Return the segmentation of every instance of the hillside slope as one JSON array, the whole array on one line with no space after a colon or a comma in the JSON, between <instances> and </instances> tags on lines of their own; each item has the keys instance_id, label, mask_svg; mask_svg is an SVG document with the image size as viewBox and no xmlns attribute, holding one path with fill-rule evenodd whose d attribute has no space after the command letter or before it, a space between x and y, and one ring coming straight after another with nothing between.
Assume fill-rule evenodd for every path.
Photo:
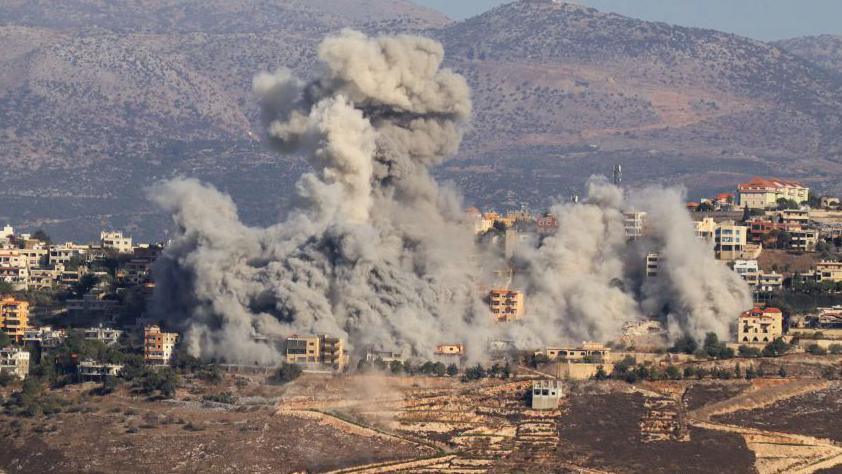
<instances>
[{"instance_id":1,"label":"hillside slope","mask_svg":"<svg viewBox=\"0 0 842 474\"><path fill-rule=\"evenodd\" d=\"M146 186L164 177L185 174L210 181L234 195L247 222L265 225L285 211L295 178L305 169L300 159L269 153L260 141L261 124L250 88L254 73L286 66L305 76L314 64L314 48L325 34L348 26L372 32L421 32L445 43L448 65L466 76L474 89L475 115L460 155L435 171L440 178L454 181L465 191L467 202L482 206L546 206L553 198L578 193L588 175L608 172L614 163L623 163L628 184L681 183L692 195L730 188L748 175L767 174L803 179L818 189L842 192L842 80L791 45L768 44L719 32L642 21L578 6L535 0L515 2L459 23L403 0L112 0L10 0L0 6L0 161L6 172L0 176L0 219L31 229L43 226L64 237L89 238L100 227L120 227L141 236L160 236L167 219L149 207Z\"/></svg>"}]
</instances>

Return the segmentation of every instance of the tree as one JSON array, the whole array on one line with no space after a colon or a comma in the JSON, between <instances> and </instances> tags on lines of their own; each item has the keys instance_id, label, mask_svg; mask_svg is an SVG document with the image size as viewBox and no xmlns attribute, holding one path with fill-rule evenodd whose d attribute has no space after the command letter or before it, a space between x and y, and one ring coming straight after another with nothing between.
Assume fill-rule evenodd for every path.
<instances>
[{"instance_id":1,"label":"tree","mask_svg":"<svg viewBox=\"0 0 842 474\"><path fill-rule=\"evenodd\" d=\"M781 338L777 338L771 342L764 347L762 354L765 357L777 357L782 355L786 353L790 348L789 344L788 344Z\"/></svg>"},{"instance_id":2,"label":"tree","mask_svg":"<svg viewBox=\"0 0 842 474\"><path fill-rule=\"evenodd\" d=\"M300 376L303 370L297 365L283 362L274 375L269 381L274 384L281 385L291 382Z\"/></svg>"},{"instance_id":3,"label":"tree","mask_svg":"<svg viewBox=\"0 0 842 474\"><path fill-rule=\"evenodd\" d=\"M673 365L669 365L666 369L665 374L668 379L673 380L678 380L682 378L682 373L677 367Z\"/></svg>"},{"instance_id":4,"label":"tree","mask_svg":"<svg viewBox=\"0 0 842 474\"><path fill-rule=\"evenodd\" d=\"M842 354L842 344L834 343L836 344L831 344L829 347L829 351L830 353L835 355L840 354Z\"/></svg>"},{"instance_id":5,"label":"tree","mask_svg":"<svg viewBox=\"0 0 842 474\"><path fill-rule=\"evenodd\" d=\"M15 292L15 288L13 284L9 282L4 281L0 281L0 296L13 293Z\"/></svg>"},{"instance_id":6,"label":"tree","mask_svg":"<svg viewBox=\"0 0 842 474\"><path fill-rule=\"evenodd\" d=\"M776 247L779 249L787 249L791 246L792 240L792 235L786 231L782 231L777 234L776 241Z\"/></svg>"},{"instance_id":7,"label":"tree","mask_svg":"<svg viewBox=\"0 0 842 474\"><path fill-rule=\"evenodd\" d=\"M751 380L755 378L757 374L756 373L754 367L751 365L749 365L745 372L745 377L747 380Z\"/></svg>"},{"instance_id":8,"label":"tree","mask_svg":"<svg viewBox=\"0 0 842 474\"><path fill-rule=\"evenodd\" d=\"M392 360L389 365L390 371L394 374L398 374L402 372L403 370L403 364L398 360Z\"/></svg>"},{"instance_id":9,"label":"tree","mask_svg":"<svg viewBox=\"0 0 842 474\"><path fill-rule=\"evenodd\" d=\"M781 197L777 199L776 204L777 202L777 210L798 209L800 208L800 204L793 200Z\"/></svg>"},{"instance_id":10,"label":"tree","mask_svg":"<svg viewBox=\"0 0 842 474\"><path fill-rule=\"evenodd\" d=\"M446 371L447 375L452 377L458 374L459 370L457 366L453 363L452 363L447 366Z\"/></svg>"},{"instance_id":11,"label":"tree","mask_svg":"<svg viewBox=\"0 0 842 474\"><path fill-rule=\"evenodd\" d=\"M823 347L819 345L814 343L814 344L809 345L806 349L807 352L814 355L825 355L827 354L827 350Z\"/></svg>"},{"instance_id":12,"label":"tree","mask_svg":"<svg viewBox=\"0 0 842 474\"><path fill-rule=\"evenodd\" d=\"M475 366L470 368L465 371L465 377L469 380L476 380L487 377L487 373L480 363Z\"/></svg>"},{"instance_id":13,"label":"tree","mask_svg":"<svg viewBox=\"0 0 842 474\"><path fill-rule=\"evenodd\" d=\"M704 201L706 202L701 202L697 208L696 207L696 212L711 212L715 210L713 206L710 202Z\"/></svg>"},{"instance_id":14,"label":"tree","mask_svg":"<svg viewBox=\"0 0 842 474\"><path fill-rule=\"evenodd\" d=\"M692 336L686 335L678 339L674 344L668 351L674 353L678 353L693 354L697 350L698 344Z\"/></svg>"},{"instance_id":15,"label":"tree","mask_svg":"<svg viewBox=\"0 0 842 474\"><path fill-rule=\"evenodd\" d=\"M511 376L511 366L508 360L507 360L505 365L503 367L501 373L501 378L506 379L510 378Z\"/></svg>"},{"instance_id":16,"label":"tree","mask_svg":"<svg viewBox=\"0 0 842 474\"><path fill-rule=\"evenodd\" d=\"M11 338L4 332L0 331L0 348L2 348L10 345L11 343Z\"/></svg>"},{"instance_id":17,"label":"tree","mask_svg":"<svg viewBox=\"0 0 842 474\"><path fill-rule=\"evenodd\" d=\"M433 366L433 373L438 376L443 376L448 373L448 368L441 362L436 362Z\"/></svg>"},{"instance_id":18,"label":"tree","mask_svg":"<svg viewBox=\"0 0 842 474\"><path fill-rule=\"evenodd\" d=\"M742 374L741 367L739 363L738 362L735 366L734 374L735 378L742 378Z\"/></svg>"},{"instance_id":19,"label":"tree","mask_svg":"<svg viewBox=\"0 0 842 474\"><path fill-rule=\"evenodd\" d=\"M758 348L744 345L739 345L738 352L741 357L760 357L762 351Z\"/></svg>"},{"instance_id":20,"label":"tree","mask_svg":"<svg viewBox=\"0 0 842 474\"><path fill-rule=\"evenodd\" d=\"M782 364L779 369L778 374L781 378L786 378L788 374L784 366Z\"/></svg>"},{"instance_id":21,"label":"tree","mask_svg":"<svg viewBox=\"0 0 842 474\"><path fill-rule=\"evenodd\" d=\"M594 376L595 379L600 381L608 379L608 375L603 366L604 365L597 365L597 370Z\"/></svg>"},{"instance_id":22,"label":"tree","mask_svg":"<svg viewBox=\"0 0 842 474\"><path fill-rule=\"evenodd\" d=\"M709 357L723 359L732 358L734 354L733 350L727 347L726 343L718 341L718 336L712 332L706 334L702 350Z\"/></svg>"}]
</instances>

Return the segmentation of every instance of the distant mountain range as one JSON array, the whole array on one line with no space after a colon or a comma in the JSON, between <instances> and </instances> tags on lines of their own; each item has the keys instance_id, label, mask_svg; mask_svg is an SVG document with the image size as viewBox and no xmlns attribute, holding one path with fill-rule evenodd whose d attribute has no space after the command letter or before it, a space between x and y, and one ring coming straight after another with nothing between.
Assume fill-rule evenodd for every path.
<instances>
[{"instance_id":1,"label":"distant mountain range","mask_svg":"<svg viewBox=\"0 0 842 474\"><path fill-rule=\"evenodd\" d=\"M839 37L802 38L769 44L719 32L642 21L579 6L532 0L512 3L460 23L402 0L9 0L0 5L0 219L75 239L91 238L100 227L117 227L144 238L161 237L168 220L148 204L144 188L164 176L191 175L214 183L234 196L246 221L262 225L276 220L286 209L292 184L305 167L300 159L269 153L260 142L260 122L250 87L253 74L285 65L306 76L314 62L314 48L324 35L347 26L370 32L411 32L435 37L445 44L448 65L466 76L474 89L475 117L460 154L435 171L441 179L455 181L466 193L466 202L482 206L547 206L552 199L578 193L589 174L609 172L614 163L623 163L628 184L683 183L692 195L728 189L741 180L755 174L799 178L824 191L842 192L842 57Z\"/></svg>"}]
</instances>

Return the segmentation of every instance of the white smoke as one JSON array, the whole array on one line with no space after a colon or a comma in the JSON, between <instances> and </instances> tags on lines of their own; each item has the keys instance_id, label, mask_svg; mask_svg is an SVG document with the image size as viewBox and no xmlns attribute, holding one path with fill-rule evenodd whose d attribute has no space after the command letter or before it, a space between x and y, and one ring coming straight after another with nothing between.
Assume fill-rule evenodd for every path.
<instances>
[{"instance_id":1,"label":"white smoke","mask_svg":"<svg viewBox=\"0 0 842 474\"><path fill-rule=\"evenodd\" d=\"M604 182L592 181L586 203L553 207L561 225L557 234L544 239L539 246L518 248L515 258L516 282L527 290L527 316L521 321L496 325L478 288L488 279L485 274L506 265L503 256L476 243L457 191L440 187L430 175L430 168L456 152L471 109L469 88L462 77L442 67L443 47L431 39L409 36L368 37L358 32L344 31L323 41L319 49L320 71L309 83L284 70L255 77L254 88L263 105L269 141L281 152L295 151L306 155L314 170L301 176L296 187L302 204L283 222L264 229L242 225L232 200L210 187L189 179L172 180L153 189L153 199L173 217L176 228L173 242L156 265L155 312L184 327L188 348L193 355L244 363L278 361L277 348L258 339L255 335L327 334L346 338L354 351L373 344L387 349L407 348L416 356L430 357L439 343L462 343L473 360L482 359L489 340L510 339L523 348L565 341L616 337L624 321L640 318L648 308L668 301L676 330L694 334L711 329L726 337L726 319L737 315L729 312L743 303L739 289L725 302L718 282L725 274L707 249L689 244L694 234L674 212L680 205L680 195L672 191L650 199L668 199L658 237L676 281L662 287L670 296L645 293L642 307L635 295L634 278L624 266L628 251L622 224L623 192ZM694 288L686 281L700 277Z\"/></svg>"}]
</instances>

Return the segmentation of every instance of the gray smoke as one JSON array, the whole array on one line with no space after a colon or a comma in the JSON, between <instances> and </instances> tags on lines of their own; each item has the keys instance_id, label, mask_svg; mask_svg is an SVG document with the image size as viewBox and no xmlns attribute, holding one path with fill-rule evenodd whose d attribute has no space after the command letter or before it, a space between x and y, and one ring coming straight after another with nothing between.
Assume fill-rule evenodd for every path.
<instances>
[{"instance_id":1,"label":"gray smoke","mask_svg":"<svg viewBox=\"0 0 842 474\"><path fill-rule=\"evenodd\" d=\"M285 70L257 75L253 87L263 106L269 142L279 151L305 154L313 170L301 176L295 187L301 203L284 222L263 229L242 225L232 199L193 179L176 179L153 189L153 199L173 217L177 232L156 266L155 314L182 326L192 355L242 363L274 363L280 358L276 347L255 337L300 334L327 334L346 338L354 351L372 344L387 349L407 348L416 356L429 357L439 343L463 343L471 360L483 359L488 341L504 339L524 348L565 341L602 340L617 336L624 321L638 318L665 300L671 306L671 323L679 332L724 331L722 324L743 301L738 293L723 302L716 279L726 275L707 249L686 243L694 239L692 229L674 230L681 217L673 215L681 195L667 193L670 204L663 209L664 226L657 233L676 281L667 284L638 298L625 261L628 251L622 225L623 192L604 182L592 181L586 203L553 207L562 225L558 233L539 245L517 248L515 283L527 289L527 316L522 321L496 326L479 290L506 261L494 248L476 243L457 191L437 185L428 171L457 150L472 107L464 78L441 66L444 51L436 41L413 36L368 37L358 32L346 31L324 40L319 48L320 68L313 81L303 81ZM687 283L692 278L702 278L695 288Z\"/></svg>"}]
</instances>

